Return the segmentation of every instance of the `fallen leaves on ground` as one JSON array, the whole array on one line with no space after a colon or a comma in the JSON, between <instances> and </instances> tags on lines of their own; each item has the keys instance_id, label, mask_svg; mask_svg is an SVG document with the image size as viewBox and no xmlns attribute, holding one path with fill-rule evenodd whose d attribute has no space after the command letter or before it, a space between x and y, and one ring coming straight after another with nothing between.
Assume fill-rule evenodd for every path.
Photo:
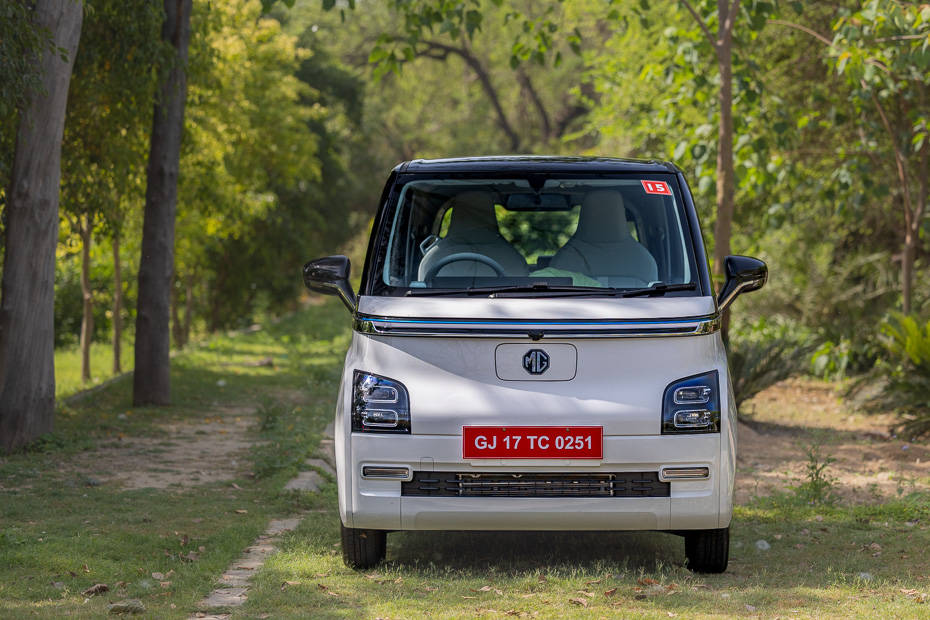
<instances>
[{"instance_id":1,"label":"fallen leaves on ground","mask_svg":"<svg viewBox=\"0 0 930 620\"><path fill-rule=\"evenodd\" d=\"M282 583L282 584L280 588L282 592L283 591L289 586L294 586L299 585L300 581L291 581L287 580Z\"/></svg>"},{"instance_id":2,"label":"fallen leaves on ground","mask_svg":"<svg viewBox=\"0 0 930 620\"><path fill-rule=\"evenodd\" d=\"M612 597L617 592L618 588L614 587L604 592L604 595L608 597Z\"/></svg>"},{"instance_id":3,"label":"fallen leaves on ground","mask_svg":"<svg viewBox=\"0 0 930 620\"><path fill-rule=\"evenodd\" d=\"M109 591L109 585L102 583L97 583L88 588L82 592L82 596L89 597Z\"/></svg>"},{"instance_id":4,"label":"fallen leaves on ground","mask_svg":"<svg viewBox=\"0 0 930 620\"><path fill-rule=\"evenodd\" d=\"M569 601L570 603L584 607L588 607L588 601L586 598L582 598L578 597L580 598L570 598Z\"/></svg>"},{"instance_id":5,"label":"fallen leaves on ground","mask_svg":"<svg viewBox=\"0 0 930 620\"><path fill-rule=\"evenodd\" d=\"M919 603L924 603L930 601L930 596L915 589L901 589L900 592L909 598Z\"/></svg>"}]
</instances>

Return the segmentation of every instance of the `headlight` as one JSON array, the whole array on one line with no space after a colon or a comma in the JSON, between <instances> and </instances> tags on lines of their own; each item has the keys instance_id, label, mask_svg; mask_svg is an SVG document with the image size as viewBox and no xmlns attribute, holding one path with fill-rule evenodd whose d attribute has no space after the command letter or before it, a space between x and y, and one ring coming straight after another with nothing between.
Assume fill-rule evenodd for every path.
<instances>
[{"instance_id":1,"label":"headlight","mask_svg":"<svg viewBox=\"0 0 930 620\"><path fill-rule=\"evenodd\" d=\"M672 382L664 391L661 434L715 433L720 431L720 406L718 373L717 370Z\"/></svg>"},{"instance_id":2,"label":"headlight","mask_svg":"<svg viewBox=\"0 0 930 620\"><path fill-rule=\"evenodd\" d=\"M352 405L352 431L357 432L390 433L410 433L409 397L406 388L399 382L377 375L358 370L354 371Z\"/></svg>"}]
</instances>

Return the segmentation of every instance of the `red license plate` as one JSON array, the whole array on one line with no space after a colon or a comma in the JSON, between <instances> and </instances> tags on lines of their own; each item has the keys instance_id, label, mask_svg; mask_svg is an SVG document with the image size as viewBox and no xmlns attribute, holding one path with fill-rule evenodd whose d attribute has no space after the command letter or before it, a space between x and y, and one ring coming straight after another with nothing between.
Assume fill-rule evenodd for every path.
<instances>
[{"instance_id":1,"label":"red license plate","mask_svg":"<svg viewBox=\"0 0 930 620\"><path fill-rule=\"evenodd\" d=\"M502 458L525 459L603 459L603 429L599 426L578 426L564 427L542 426L510 426L506 427L484 426L464 426L463 431L463 458L468 459Z\"/></svg>"}]
</instances>

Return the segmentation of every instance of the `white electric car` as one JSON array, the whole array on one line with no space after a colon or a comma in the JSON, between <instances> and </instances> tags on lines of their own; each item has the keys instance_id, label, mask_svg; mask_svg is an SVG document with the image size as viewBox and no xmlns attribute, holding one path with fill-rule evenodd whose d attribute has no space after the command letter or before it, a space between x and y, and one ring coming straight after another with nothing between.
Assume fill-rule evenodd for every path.
<instances>
[{"instance_id":1,"label":"white electric car","mask_svg":"<svg viewBox=\"0 0 930 620\"><path fill-rule=\"evenodd\" d=\"M760 288L768 276L764 262L736 255L725 259L726 282L715 298L695 207L683 174L669 163L601 158L492 157L407 162L396 167L388 180L374 225L358 295L349 287L349 259L339 255L309 262L304 269L305 282L312 290L339 295L354 316L354 329L335 410L335 447L344 560L352 567L370 567L385 558L387 532L400 530L650 530L683 535L689 568L702 572L722 572L727 566L736 452L736 413L720 329L721 315L739 293Z\"/></svg>"}]
</instances>

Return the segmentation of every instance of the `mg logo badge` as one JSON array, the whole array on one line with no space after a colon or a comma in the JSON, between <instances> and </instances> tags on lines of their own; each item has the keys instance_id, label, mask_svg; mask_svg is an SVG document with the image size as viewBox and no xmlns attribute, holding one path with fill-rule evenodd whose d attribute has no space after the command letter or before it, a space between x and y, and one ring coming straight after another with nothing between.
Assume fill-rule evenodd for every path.
<instances>
[{"instance_id":1,"label":"mg logo badge","mask_svg":"<svg viewBox=\"0 0 930 620\"><path fill-rule=\"evenodd\" d=\"M533 375L541 375L550 367L550 359L548 354L544 351L540 349L530 349L523 357L523 366L526 371Z\"/></svg>"}]
</instances>

